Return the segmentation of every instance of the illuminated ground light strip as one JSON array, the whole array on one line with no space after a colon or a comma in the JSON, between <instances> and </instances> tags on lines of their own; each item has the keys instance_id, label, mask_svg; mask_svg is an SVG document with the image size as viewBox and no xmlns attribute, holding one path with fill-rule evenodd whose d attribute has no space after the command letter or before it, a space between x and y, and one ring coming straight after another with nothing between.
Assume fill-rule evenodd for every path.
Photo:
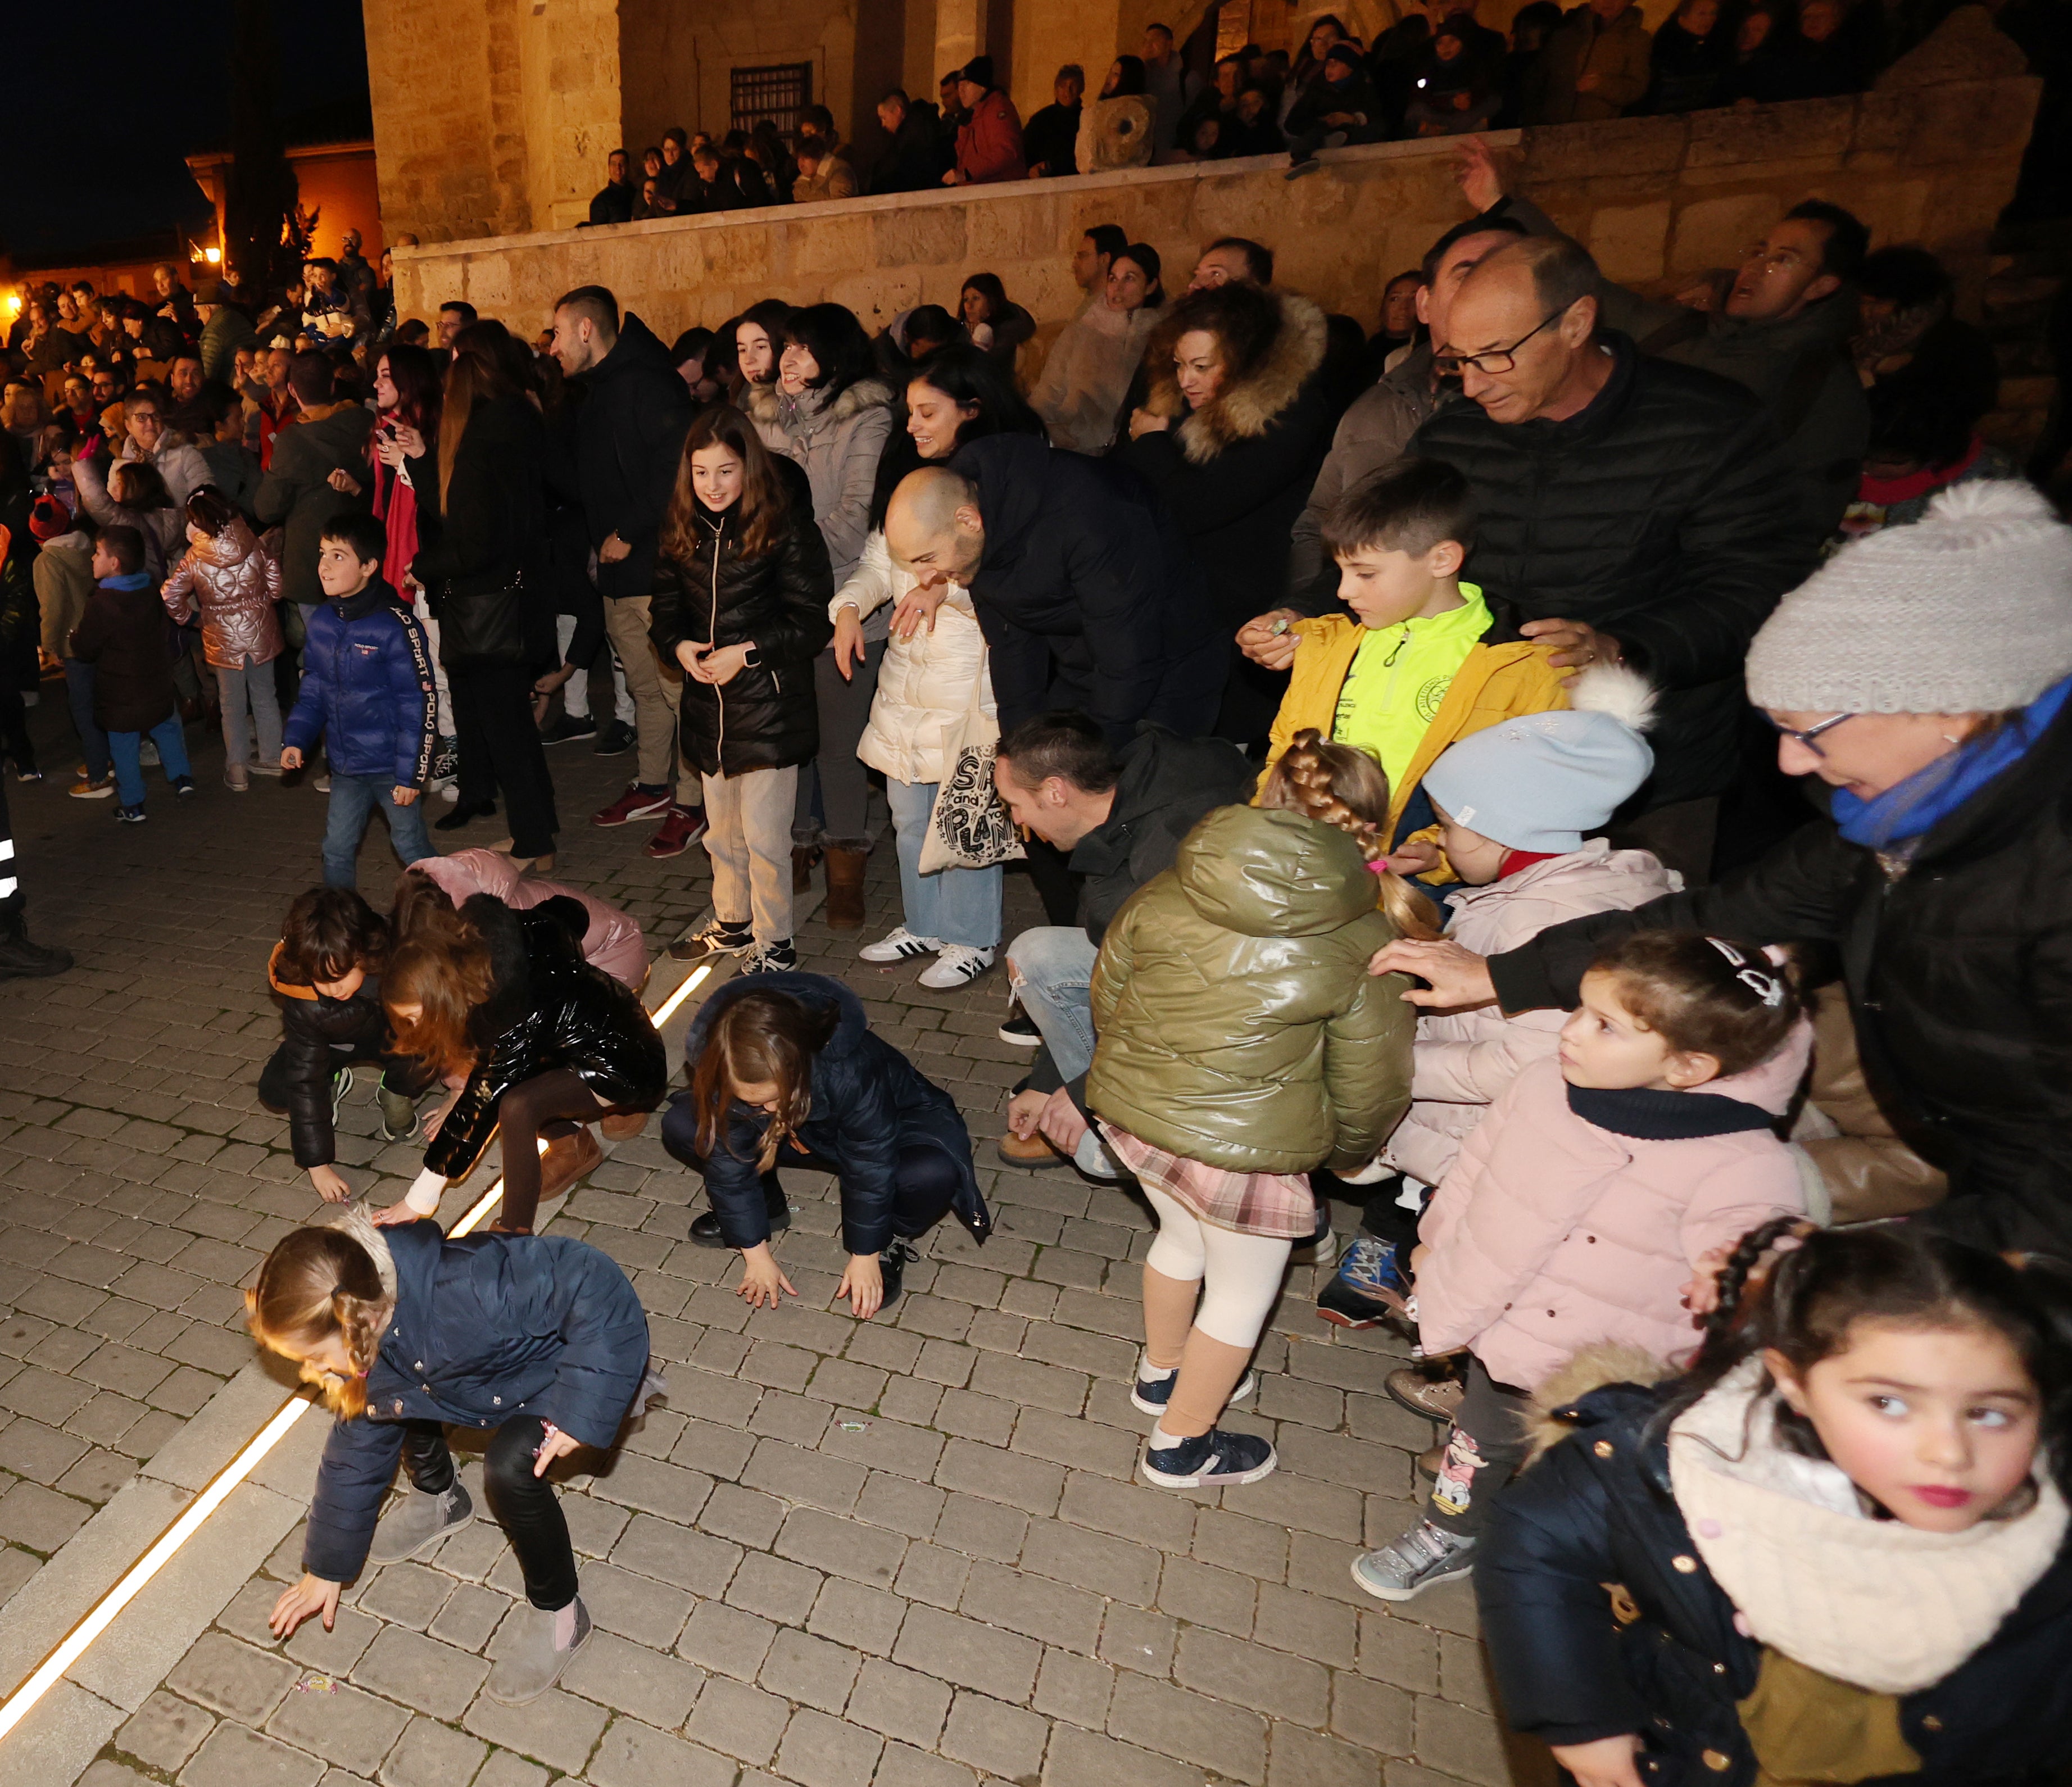
<instances>
[{"instance_id":1,"label":"illuminated ground light strip","mask_svg":"<svg viewBox=\"0 0 2072 1787\"><path fill-rule=\"evenodd\" d=\"M0 1706L0 1740L6 1738L274 1448L314 1403L310 1396L298 1393L288 1397L262 1428L172 1523L147 1551L78 1623L31 1676ZM451 1239L471 1234L501 1199L504 1182L500 1177L448 1233ZM651 1017L658 1029L713 972L709 963L691 973Z\"/></svg>"}]
</instances>

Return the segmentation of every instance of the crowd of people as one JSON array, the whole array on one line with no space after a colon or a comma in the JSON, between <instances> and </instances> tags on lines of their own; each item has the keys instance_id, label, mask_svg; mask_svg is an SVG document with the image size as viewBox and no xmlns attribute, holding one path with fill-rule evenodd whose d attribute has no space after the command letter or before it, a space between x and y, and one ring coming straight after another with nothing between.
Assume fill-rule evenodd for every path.
<instances>
[{"instance_id":1,"label":"crowd of people","mask_svg":"<svg viewBox=\"0 0 2072 1787\"><path fill-rule=\"evenodd\" d=\"M332 1125L354 1062L377 1067L384 1136L426 1145L401 1200L282 1240L249 1296L254 1334L301 1364L338 1412L284 1633L369 1563L414 1555L472 1514L441 1424L490 1430L485 1490L518 1555L535 1618L501 1653L488 1691L516 1703L545 1692L590 1630L548 1469L578 1448L608 1448L655 1386L638 1299L602 1255L536 1230L543 1210L665 1103L662 1141L709 1193L689 1239L740 1255L739 1295L781 1304L787 1165L835 1173L850 1313L875 1320L931 1229L991 1227L967 1119L834 979L801 971L796 900L822 877L830 929L860 931L867 857L890 832L902 922L857 952L952 992L1004 967L1003 1040L1034 1051L992 1151L1017 1169L1078 1173L1140 1196L1157 1229L1142 1271L1142 1477L1175 1490L1254 1482L1276 1468L1268 1438L1225 1422L1294 1259L1334 1263L1333 1203L1362 1210L1317 1316L1416 1339L1389 1394L1437 1424L1420 1517L1354 1565L1359 1590L1394 1603L1472 1573L1507 1712L1588 1787L1680 1777L2033 1782L2064 1752L2072 1331L2072 1106L2063 875L2072 853L2072 530L1978 439L1994 374L1935 261L1820 199L1793 206L1735 265L1663 302L1618 288L1470 142L1459 162L1468 215L1380 296L1378 335L1277 284L1268 245L1217 240L1170 295L1157 252L1098 224L1071 244L1083 306L1048 348L992 274L871 333L842 305L770 298L666 344L602 286L574 289L521 332L451 302L435 325L381 321L376 284L312 263L296 310L161 289L162 338L33 369L51 313L18 335L0 450L10 610L67 690L84 763L71 792L139 822L154 760L178 798L195 787L187 726L220 709L228 787L321 774L331 801L321 881L294 903L269 966L284 1030L259 1087L322 1198L351 1203ZM637 766L595 825L654 821L651 856L707 851L712 914L669 957L735 972L705 1000L674 1069L639 1001L648 951L627 914L549 878L561 824L548 752L578 739ZM500 1135L505 1190L491 1231L455 1243L426 1219ZM69 959L31 942L0 838L0 973L62 972ZM385 914L355 888L373 813L406 868ZM657 158L749 198L756 143ZM953 179L1005 105L972 71ZM1003 875L1019 861L1047 922L1003 937ZM0 749L33 780L15 674ZM253 331L211 372L201 355L226 309ZM439 851L501 805L508 838Z\"/></svg>"},{"instance_id":2,"label":"crowd of people","mask_svg":"<svg viewBox=\"0 0 2072 1787\"><path fill-rule=\"evenodd\" d=\"M1527 0L1505 34L1477 22L1478 0L1425 0L1367 44L1333 13L1314 18L1297 51L1246 44L1199 71L1189 67L1168 24L1148 25L1140 54L1116 56L1096 86L1077 63L1055 72L1053 101L1023 119L984 54L944 75L935 99L891 88L877 103L878 151L866 159L844 140L828 107L804 107L790 143L770 118L717 136L672 126L636 158L625 148L610 152L606 183L590 203L589 224L1084 173L1141 161L1160 165L1287 154L1295 170L1313 169L1320 147L1838 96L1864 90L1889 55L1883 7L1843 0L1686 0L1652 33L1632 0L1593 0L1566 12L1552 0ZM1130 98L1149 117L1120 163L1089 134L1103 101Z\"/></svg>"}]
</instances>

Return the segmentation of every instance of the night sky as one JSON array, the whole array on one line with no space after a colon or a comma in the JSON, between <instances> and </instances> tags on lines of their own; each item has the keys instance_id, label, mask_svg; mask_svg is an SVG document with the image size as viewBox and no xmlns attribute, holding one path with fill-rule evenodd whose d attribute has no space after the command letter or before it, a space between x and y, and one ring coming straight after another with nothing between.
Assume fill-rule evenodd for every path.
<instances>
[{"instance_id":1,"label":"night sky","mask_svg":"<svg viewBox=\"0 0 2072 1787\"><path fill-rule=\"evenodd\" d=\"M95 245L207 222L212 211L182 159L195 148L228 145L230 129L228 60L233 9L228 1L44 0L44 3L7 10L8 94L0 115L0 243L19 261L73 254ZM275 0L276 27L282 65L278 113L291 142L298 115L350 116L357 106L362 129L368 82L360 0Z\"/></svg>"}]
</instances>

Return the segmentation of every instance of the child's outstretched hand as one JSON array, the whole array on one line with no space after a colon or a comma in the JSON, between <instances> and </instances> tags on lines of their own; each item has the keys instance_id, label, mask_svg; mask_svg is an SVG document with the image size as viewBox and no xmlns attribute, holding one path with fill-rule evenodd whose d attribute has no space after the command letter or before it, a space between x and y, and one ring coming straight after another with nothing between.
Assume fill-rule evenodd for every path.
<instances>
[{"instance_id":1,"label":"child's outstretched hand","mask_svg":"<svg viewBox=\"0 0 2072 1787\"><path fill-rule=\"evenodd\" d=\"M1556 1760L1574 1777L1578 1787L1643 1787L1636 1760L1641 1746L1638 1736L1627 1733L1580 1744L1550 1746Z\"/></svg>"},{"instance_id":2,"label":"child's outstretched hand","mask_svg":"<svg viewBox=\"0 0 2072 1787\"><path fill-rule=\"evenodd\" d=\"M743 1276L738 1293L753 1307L779 1308L780 1301L779 1290L797 1296L796 1290L777 1264L767 1241L743 1252Z\"/></svg>"},{"instance_id":3,"label":"child's outstretched hand","mask_svg":"<svg viewBox=\"0 0 2072 1787\"><path fill-rule=\"evenodd\" d=\"M542 1444L535 1453L536 1461L533 1473L536 1477L542 1477L556 1461L577 1450L581 1442L551 1423L545 1423Z\"/></svg>"},{"instance_id":4,"label":"child's outstretched hand","mask_svg":"<svg viewBox=\"0 0 2072 1787\"><path fill-rule=\"evenodd\" d=\"M1694 1316L1701 1318L1709 1316L1718 1306L1717 1278L1733 1251L1724 1245L1702 1253L1696 1264L1692 1277L1684 1288L1681 1294L1684 1304Z\"/></svg>"},{"instance_id":5,"label":"child's outstretched hand","mask_svg":"<svg viewBox=\"0 0 2072 1787\"><path fill-rule=\"evenodd\" d=\"M851 1301L853 1316L865 1321L874 1316L883 1303L883 1278L878 1255L850 1255L835 1296Z\"/></svg>"},{"instance_id":6,"label":"child's outstretched hand","mask_svg":"<svg viewBox=\"0 0 2072 1787\"><path fill-rule=\"evenodd\" d=\"M298 1583L282 1592L269 1615L269 1628L277 1638L286 1639L311 1614L320 1614L325 1631L334 1630L342 1584L305 1574Z\"/></svg>"}]
</instances>

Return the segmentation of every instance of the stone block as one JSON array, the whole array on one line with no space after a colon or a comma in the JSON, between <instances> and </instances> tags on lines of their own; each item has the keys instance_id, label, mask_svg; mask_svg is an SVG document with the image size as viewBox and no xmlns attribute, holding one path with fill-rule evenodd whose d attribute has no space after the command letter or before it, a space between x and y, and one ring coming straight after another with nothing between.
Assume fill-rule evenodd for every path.
<instances>
[{"instance_id":1,"label":"stone block","mask_svg":"<svg viewBox=\"0 0 2072 1787\"><path fill-rule=\"evenodd\" d=\"M218 1632L204 1633L167 1676L166 1684L173 1691L224 1715L256 1726L263 1723L298 1678L296 1667L281 1656L258 1649Z\"/></svg>"},{"instance_id":2,"label":"stone block","mask_svg":"<svg viewBox=\"0 0 2072 1787\"><path fill-rule=\"evenodd\" d=\"M1054 1727L1042 1777L1042 1787L1116 1787L1121 1782L1132 1787L1202 1787L1202 1770L1130 1744L1063 1725Z\"/></svg>"},{"instance_id":3,"label":"stone block","mask_svg":"<svg viewBox=\"0 0 2072 1787\"><path fill-rule=\"evenodd\" d=\"M1273 1726L1267 1787L1382 1787L1381 1760L1374 1754L1326 1736L1289 1724Z\"/></svg>"},{"instance_id":4,"label":"stone block","mask_svg":"<svg viewBox=\"0 0 2072 1787\"><path fill-rule=\"evenodd\" d=\"M1764 177L1763 164L1812 160L1836 163L1848 147L1855 129L1855 96L1798 101L1747 109L1720 109L1691 113L1688 121L1690 135L1685 166L1692 170L1729 167L1748 170L1750 178Z\"/></svg>"},{"instance_id":5,"label":"stone block","mask_svg":"<svg viewBox=\"0 0 2072 1787\"><path fill-rule=\"evenodd\" d=\"M1252 1714L1143 1677L1130 1675L1119 1678L1109 1716L1109 1731L1117 1737L1242 1781L1260 1784L1265 1776L1266 1721Z\"/></svg>"},{"instance_id":6,"label":"stone block","mask_svg":"<svg viewBox=\"0 0 2072 1787\"><path fill-rule=\"evenodd\" d=\"M113 1742L117 1751L170 1774L178 1771L199 1746L216 1723L215 1718L199 1707L161 1690L154 1692L117 1732Z\"/></svg>"},{"instance_id":7,"label":"stone block","mask_svg":"<svg viewBox=\"0 0 2072 1787\"><path fill-rule=\"evenodd\" d=\"M1684 163L1688 121L1679 115L1655 117L1610 120L1526 129L1523 134L1520 187L1527 191L1542 183L1573 179L1671 175Z\"/></svg>"},{"instance_id":8,"label":"stone block","mask_svg":"<svg viewBox=\"0 0 2072 1787\"><path fill-rule=\"evenodd\" d=\"M910 1612L893 1654L894 1662L1015 1704L1026 1701L1032 1690L1042 1648L1031 1640L928 1607L917 1606Z\"/></svg>"},{"instance_id":9,"label":"stone block","mask_svg":"<svg viewBox=\"0 0 2072 1787\"><path fill-rule=\"evenodd\" d=\"M382 1787L464 1787L474 1776L487 1750L483 1742L438 1721L420 1715L414 1717L380 1769L378 1777Z\"/></svg>"},{"instance_id":10,"label":"stone block","mask_svg":"<svg viewBox=\"0 0 2072 1787\"><path fill-rule=\"evenodd\" d=\"M1034 1779L1039 1773L1050 1728L1049 1721L1034 1714L970 1692L958 1694L939 1745L944 1754L1009 1781Z\"/></svg>"},{"instance_id":11,"label":"stone block","mask_svg":"<svg viewBox=\"0 0 2072 1787\"><path fill-rule=\"evenodd\" d=\"M441 1719L454 1720L465 1711L488 1674L488 1666L479 1658L401 1628L384 1627L352 1672L358 1684Z\"/></svg>"},{"instance_id":12,"label":"stone block","mask_svg":"<svg viewBox=\"0 0 2072 1787\"><path fill-rule=\"evenodd\" d=\"M395 1744L412 1715L404 1709L325 1677L306 1678L286 1695L265 1727L270 1735L363 1777L371 1777Z\"/></svg>"},{"instance_id":13,"label":"stone block","mask_svg":"<svg viewBox=\"0 0 2072 1787\"><path fill-rule=\"evenodd\" d=\"M602 1708L556 1688L522 1707L506 1707L483 1695L477 1697L462 1722L466 1729L503 1748L569 1774L582 1772L610 1716Z\"/></svg>"},{"instance_id":14,"label":"stone block","mask_svg":"<svg viewBox=\"0 0 2072 1787\"><path fill-rule=\"evenodd\" d=\"M966 257L968 213L965 207L940 204L919 205L874 212L871 219L871 261L881 268L894 269L963 265Z\"/></svg>"},{"instance_id":15,"label":"stone block","mask_svg":"<svg viewBox=\"0 0 2072 1787\"><path fill-rule=\"evenodd\" d=\"M676 1645L678 1654L715 1673L752 1681L774 1639L776 1628L766 1620L717 1602L701 1601Z\"/></svg>"},{"instance_id":16,"label":"stone block","mask_svg":"<svg viewBox=\"0 0 2072 1787\"><path fill-rule=\"evenodd\" d=\"M325 1771L325 1764L314 1756L257 1734L240 1724L226 1722L217 1726L179 1777L179 1787L314 1787Z\"/></svg>"},{"instance_id":17,"label":"stone block","mask_svg":"<svg viewBox=\"0 0 2072 1787\"><path fill-rule=\"evenodd\" d=\"M734 1682L715 1679L707 1685L686 1728L687 1735L699 1743L755 1767L770 1761L789 1719L790 1708L779 1698Z\"/></svg>"},{"instance_id":18,"label":"stone block","mask_svg":"<svg viewBox=\"0 0 2072 1787\"><path fill-rule=\"evenodd\" d=\"M857 1652L798 1631L779 1630L758 1678L760 1685L771 1692L828 1713L840 1714L845 1704L863 1659Z\"/></svg>"},{"instance_id":19,"label":"stone block","mask_svg":"<svg viewBox=\"0 0 2072 1787\"><path fill-rule=\"evenodd\" d=\"M906 1669L877 1658L865 1662L851 1695L848 1718L883 1736L934 1748L952 1699L952 1689L935 1676Z\"/></svg>"},{"instance_id":20,"label":"stone block","mask_svg":"<svg viewBox=\"0 0 2072 1787\"><path fill-rule=\"evenodd\" d=\"M882 1747L882 1740L852 1724L809 1709L796 1712L786 1730L775 1764L778 1773L805 1787L870 1787Z\"/></svg>"},{"instance_id":21,"label":"stone block","mask_svg":"<svg viewBox=\"0 0 2072 1787\"><path fill-rule=\"evenodd\" d=\"M1638 206L1601 207L1592 216L1587 244L1606 278L1622 283L1642 283L1659 278L1663 271L1665 247L1672 207L1670 201L1666 199Z\"/></svg>"},{"instance_id":22,"label":"stone block","mask_svg":"<svg viewBox=\"0 0 2072 1787\"><path fill-rule=\"evenodd\" d=\"M891 1650L908 1604L898 1596L832 1577L824 1584L805 1628L815 1634L870 1653L884 1655Z\"/></svg>"},{"instance_id":23,"label":"stone block","mask_svg":"<svg viewBox=\"0 0 2072 1787\"><path fill-rule=\"evenodd\" d=\"M586 1778L597 1787L732 1787L738 1773L735 1763L700 1746L686 1743L635 1720L622 1719L613 1723L589 1765Z\"/></svg>"},{"instance_id":24,"label":"stone block","mask_svg":"<svg viewBox=\"0 0 2072 1787\"><path fill-rule=\"evenodd\" d=\"M1421 1763L1480 1787L1509 1787L1511 1775L1499 1729L1494 1719L1442 1700L1420 1695L1414 1704L1415 1753Z\"/></svg>"}]
</instances>

